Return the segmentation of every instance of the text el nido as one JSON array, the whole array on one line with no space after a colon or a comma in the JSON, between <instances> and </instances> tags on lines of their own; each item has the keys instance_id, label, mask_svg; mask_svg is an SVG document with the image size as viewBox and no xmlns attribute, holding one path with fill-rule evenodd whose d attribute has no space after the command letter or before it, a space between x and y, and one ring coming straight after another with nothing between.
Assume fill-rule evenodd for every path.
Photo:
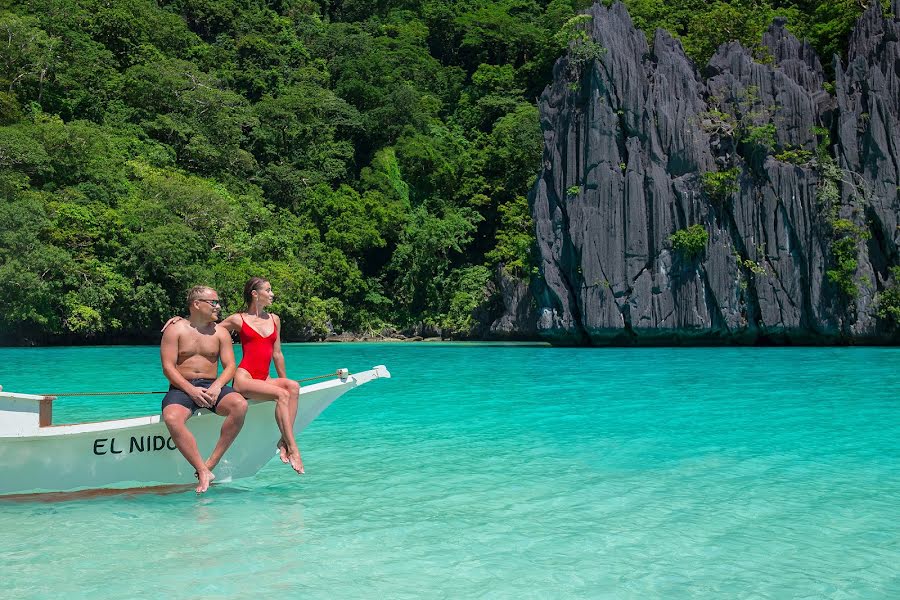
<instances>
[{"instance_id":1,"label":"text el nido","mask_svg":"<svg viewBox=\"0 0 900 600\"><path fill-rule=\"evenodd\" d=\"M176 450L176 447L171 437L158 435L148 435L146 436L131 436L127 443L122 441L118 438L99 438L94 440L93 445L93 454L98 455L132 453L154 452L166 450Z\"/></svg>"}]
</instances>

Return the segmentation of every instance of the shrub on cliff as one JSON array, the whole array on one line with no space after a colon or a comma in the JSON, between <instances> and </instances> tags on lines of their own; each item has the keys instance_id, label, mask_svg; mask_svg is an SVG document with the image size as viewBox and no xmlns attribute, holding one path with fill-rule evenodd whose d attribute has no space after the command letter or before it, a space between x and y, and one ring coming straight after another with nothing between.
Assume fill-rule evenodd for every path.
<instances>
[{"instance_id":1,"label":"shrub on cliff","mask_svg":"<svg viewBox=\"0 0 900 600\"><path fill-rule=\"evenodd\" d=\"M669 237L672 244L673 249L684 257L690 259L696 257L704 251L708 242L708 233L704 227L698 223L687 228L679 230Z\"/></svg>"},{"instance_id":2,"label":"shrub on cliff","mask_svg":"<svg viewBox=\"0 0 900 600\"><path fill-rule=\"evenodd\" d=\"M882 292L876 296L876 313L879 318L889 321L895 326L900 325L900 266L895 266L890 269L893 283Z\"/></svg>"},{"instance_id":3,"label":"shrub on cliff","mask_svg":"<svg viewBox=\"0 0 900 600\"><path fill-rule=\"evenodd\" d=\"M735 193L739 190L737 179L741 171L737 166L727 170L704 173L702 177L702 189L705 195L712 201L720 204L725 202Z\"/></svg>"},{"instance_id":4,"label":"shrub on cliff","mask_svg":"<svg viewBox=\"0 0 900 600\"><path fill-rule=\"evenodd\" d=\"M828 280L836 285L847 300L855 300L859 295L859 288L856 276L858 265L859 245L872 236L868 231L847 219L837 219L831 222L833 238L830 247L834 263L834 267L826 272Z\"/></svg>"}]
</instances>

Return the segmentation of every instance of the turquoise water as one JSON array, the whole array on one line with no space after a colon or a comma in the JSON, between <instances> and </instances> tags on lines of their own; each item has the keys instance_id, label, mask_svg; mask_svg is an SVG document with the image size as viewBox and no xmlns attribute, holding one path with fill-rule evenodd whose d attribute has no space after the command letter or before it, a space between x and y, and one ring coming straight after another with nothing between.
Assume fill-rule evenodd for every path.
<instances>
[{"instance_id":1,"label":"turquoise water","mask_svg":"<svg viewBox=\"0 0 900 600\"><path fill-rule=\"evenodd\" d=\"M398 344L286 345L288 372L298 378L346 367L356 372L384 362L394 379L375 381L341 398L299 436L308 474L300 478L276 460L255 477L214 487L209 494L136 495L52 503L0 503L0 598L241 598L279 594L311 598L900 598L900 348L554 349L549 347L419 343ZM88 390L162 389L156 347L0 349L0 383L9 391L41 393ZM78 421L155 413L159 395L104 399L76 398L57 401L55 420Z\"/></svg>"}]
</instances>

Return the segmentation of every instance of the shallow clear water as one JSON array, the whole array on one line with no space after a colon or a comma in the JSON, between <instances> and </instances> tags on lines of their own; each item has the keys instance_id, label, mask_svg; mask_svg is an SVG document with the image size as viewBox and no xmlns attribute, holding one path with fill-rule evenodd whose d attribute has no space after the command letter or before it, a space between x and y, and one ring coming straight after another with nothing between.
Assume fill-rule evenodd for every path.
<instances>
[{"instance_id":1,"label":"shallow clear water","mask_svg":"<svg viewBox=\"0 0 900 600\"><path fill-rule=\"evenodd\" d=\"M296 377L386 363L394 379L375 381L341 398L299 436L307 472L302 478L275 460L254 478L216 486L207 494L136 495L52 503L0 503L0 598L90 598L155 597L242 598L286 593L311 598L900 598L900 348L556 349L549 347L420 343L416 344L285 345L288 372ZM163 389L156 347L0 349L0 383L9 391L40 393L92 390ZM59 399L54 421L78 421L147 414L158 411L159 396Z\"/></svg>"}]
</instances>

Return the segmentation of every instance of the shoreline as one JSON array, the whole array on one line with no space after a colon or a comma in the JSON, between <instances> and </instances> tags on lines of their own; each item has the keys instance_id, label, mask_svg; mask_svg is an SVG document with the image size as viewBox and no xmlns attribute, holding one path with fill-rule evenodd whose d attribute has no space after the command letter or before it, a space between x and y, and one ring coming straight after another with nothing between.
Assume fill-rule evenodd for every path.
<instances>
[{"instance_id":1,"label":"shoreline","mask_svg":"<svg viewBox=\"0 0 900 600\"><path fill-rule=\"evenodd\" d=\"M351 345L362 344L400 344L455 345L512 346L535 347L555 347L551 342L544 340L522 340L444 339L437 337L414 339L361 337L357 339L331 339L300 341L282 341L282 345L334 345L347 344ZM16 344L0 343L0 349L61 348L70 348L74 347L85 348L144 347L155 347L159 345L159 340L144 341L133 339L117 341L105 341L94 343L34 343ZM240 346L240 342L233 342L233 346Z\"/></svg>"},{"instance_id":2,"label":"shoreline","mask_svg":"<svg viewBox=\"0 0 900 600\"><path fill-rule=\"evenodd\" d=\"M667 339L657 339L638 341L609 340L604 343L574 343L570 340L524 339L453 339L434 336L424 338L416 336L407 338L379 336L331 336L321 340L300 340L282 341L283 345L399 344L451 345L508 346L568 348L636 348L734 348L747 347L770 348L899 348L900 343L877 340L847 340L811 342L748 342L744 340ZM159 339L124 338L119 340L77 341L67 341L61 340L48 343L41 343L31 340L16 344L0 341L0 349L57 348L81 347L86 348L159 346ZM233 345L240 346L236 340Z\"/></svg>"}]
</instances>

